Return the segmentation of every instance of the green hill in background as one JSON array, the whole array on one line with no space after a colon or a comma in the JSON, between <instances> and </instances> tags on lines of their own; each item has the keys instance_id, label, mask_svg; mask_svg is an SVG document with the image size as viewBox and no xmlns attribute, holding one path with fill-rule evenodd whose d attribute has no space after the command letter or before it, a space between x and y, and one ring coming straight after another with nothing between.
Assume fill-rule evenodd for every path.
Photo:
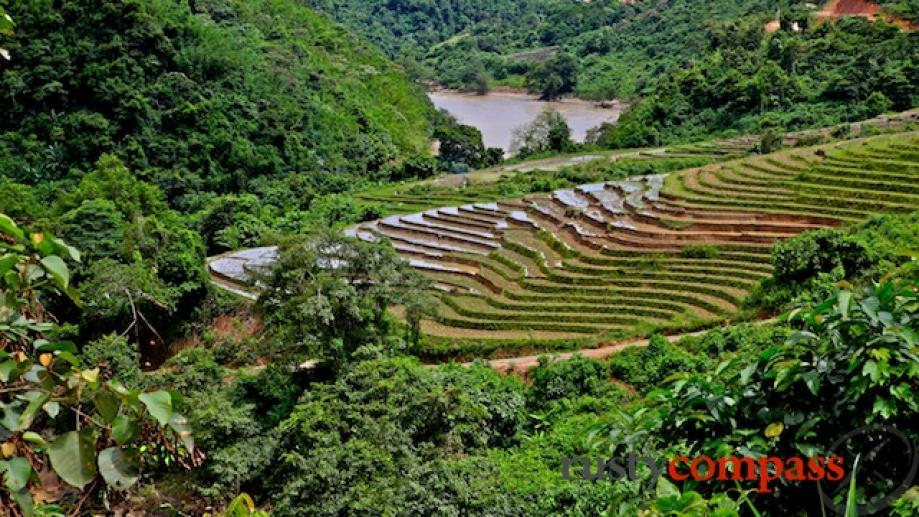
<instances>
[{"instance_id":1,"label":"green hill in background","mask_svg":"<svg viewBox=\"0 0 919 517\"><path fill-rule=\"evenodd\" d=\"M789 130L826 126L868 118L889 110L905 110L919 103L919 65L916 33L906 30L919 14L913 1L887 1L873 7L881 12L871 20L856 15L824 20L820 13L823 2L747 0L599 0L591 2L540 0L509 2L446 1L311 0L317 6L399 59L411 63L414 74L448 87L483 92L493 87L525 88L544 97L570 95L590 99L627 99L635 104L616 127L596 133L596 141L605 147L621 148L694 141L720 135L759 133L777 127ZM902 25L886 23L897 16Z\"/></svg>"},{"instance_id":2,"label":"green hill in background","mask_svg":"<svg viewBox=\"0 0 919 517\"><path fill-rule=\"evenodd\" d=\"M478 73L485 73L495 84L520 85L523 76L557 53L567 53L576 57L580 65L577 95L596 99L631 96L637 93L656 75L674 66L689 63L711 48L706 32L717 24L775 15L776 9L799 2L756 0L727 1L674 0L625 2L618 0L602 0L590 2L543 0L510 1L452 0L417 0L398 2L379 0L308 0L311 4L335 18L383 49L393 57L420 62L432 78L449 87L470 89Z\"/></svg>"},{"instance_id":3,"label":"green hill in background","mask_svg":"<svg viewBox=\"0 0 919 517\"><path fill-rule=\"evenodd\" d=\"M137 177L161 187L173 207L194 212L209 195L289 185L294 174L300 190L319 193L342 190L352 179L374 174L386 165L428 150L433 109L421 91L386 56L313 11L291 0L167 0L70 2L12 1L6 9L16 21L16 37L6 45L13 58L0 66L0 97L4 113L0 126L0 177L27 185L54 184L55 191L73 184L105 153L115 153Z\"/></svg>"}]
</instances>

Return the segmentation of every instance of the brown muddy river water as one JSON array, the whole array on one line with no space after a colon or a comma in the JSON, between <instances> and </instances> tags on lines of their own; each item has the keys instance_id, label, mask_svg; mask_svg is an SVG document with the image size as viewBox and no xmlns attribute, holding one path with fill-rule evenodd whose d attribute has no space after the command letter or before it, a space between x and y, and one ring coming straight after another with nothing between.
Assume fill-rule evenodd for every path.
<instances>
[{"instance_id":1,"label":"brown muddy river water","mask_svg":"<svg viewBox=\"0 0 919 517\"><path fill-rule=\"evenodd\" d=\"M540 102L537 97L523 94L495 92L482 96L471 94L441 91L429 92L429 96L436 107L446 110L464 124L475 126L482 132L484 143L487 147L500 147L506 151L510 149L514 129L533 120L539 113L548 108L553 108L565 117L572 132L572 138L577 141L583 141L588 130L605 122L615 122L624 108L620 104L610 108L599 107L595 103L576 99L569 99L553 102Z\"/></svg>"}]
</instances>

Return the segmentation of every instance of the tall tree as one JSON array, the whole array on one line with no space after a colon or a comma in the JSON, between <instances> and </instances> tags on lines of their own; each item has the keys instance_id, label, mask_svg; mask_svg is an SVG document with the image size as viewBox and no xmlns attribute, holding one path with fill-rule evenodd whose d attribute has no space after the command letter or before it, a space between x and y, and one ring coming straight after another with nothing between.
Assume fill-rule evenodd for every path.
<instances>
[{"instance_id":1,"label":"tall tree","mask_svg":"<svg viewBox=\"0 0 919 517\"><path fill-rule=\"evenodd\" d=\"M559 54L535 67L527 77L527 85L530 90L540 94L542 100L553 100L574 91L578 80L579 64L575 57L567 53L559 53Z\"/></svg>"},{"instance_id":2,"label":"tall tree","mask_svg":"<svg viewBox=\"0 0 919 517\"><path fill-rule=\"evenodd\" d=\"M292 346L313 357L329 359L339 363L347 361L359 346L381 344L389 328L386 313L389 307L395 305L408 306L414 334L422 312L431 312L431 289L426 278L397 256L392 246L386 243L367 243L343 236L333 231L318 236L295 239L280 246L277 259L263 278L265 289L258 302L267 314L267 327L277 329L277 336L287 345Z\"/></svg>"}]
</instances>

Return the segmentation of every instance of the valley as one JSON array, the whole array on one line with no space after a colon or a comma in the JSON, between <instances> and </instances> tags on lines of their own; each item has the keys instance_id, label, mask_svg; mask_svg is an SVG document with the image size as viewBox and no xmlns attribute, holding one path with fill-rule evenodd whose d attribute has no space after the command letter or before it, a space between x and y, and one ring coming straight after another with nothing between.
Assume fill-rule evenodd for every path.
<instances>
[{"instance_id":1,"label":"valley","mask_svg":"<svg viewBox=\"0 0 919 517\"><path fill-rule=\"evenodd\" d=\"M919 516L919 105L919 3L915 0L840 1L770 0L11 0L0 3L0 486L2 517L233 517L450 516L794 517ZM642 461L618 463L606 458L657 458L667 470Z\"/></svg>"}]
</instances>

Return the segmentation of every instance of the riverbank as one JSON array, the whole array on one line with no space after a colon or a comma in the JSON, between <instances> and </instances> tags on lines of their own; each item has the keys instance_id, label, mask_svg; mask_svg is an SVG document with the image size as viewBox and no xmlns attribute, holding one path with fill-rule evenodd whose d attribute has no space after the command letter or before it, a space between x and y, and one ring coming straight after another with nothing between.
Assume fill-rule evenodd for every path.
<instances>
[{"instance_id":1,"label":"riverbank","mask_svg":"<svg viewBox=\"0 0 919 517\"><path fill-rule=\"evenodd\" d=\"M605 101L601 103L575 98L565 98L555 101L541 101L537 96L519 91L496 91L483 95L443 89L429 91L428 96L438 109L444 109L462 123L476 127L482 132L484 144L489 147L499 147L506 151L510 149L515 129L530 122L546 109L551 109L560 113L568 122L573 140L583 142L589 130L605 123L614 123L625 109L625 105L617 101Z\"/></svg>"},{"instance_id":2,"label":"riverbank","mask_svg":"<svg viewBox=\"0 0 919 517\"><path fill-rule=\"evenodd\" d=\"M452 94L477 97L492 95L511 96L522 98L531 99L541 102L558 102L582 104L587 104L602 109L627 108L629 104L622 100L613 98L611 99L588 99L571 96L565 96L553 101L544 101L540 100L538 95L532 93L525 89L511 87L509 86L498 86L490 87L486 93L482 94L472 91L457 89L443 87L435 84L427 84L428 94L437 93Z\"/></svg>"}]
</instances>

